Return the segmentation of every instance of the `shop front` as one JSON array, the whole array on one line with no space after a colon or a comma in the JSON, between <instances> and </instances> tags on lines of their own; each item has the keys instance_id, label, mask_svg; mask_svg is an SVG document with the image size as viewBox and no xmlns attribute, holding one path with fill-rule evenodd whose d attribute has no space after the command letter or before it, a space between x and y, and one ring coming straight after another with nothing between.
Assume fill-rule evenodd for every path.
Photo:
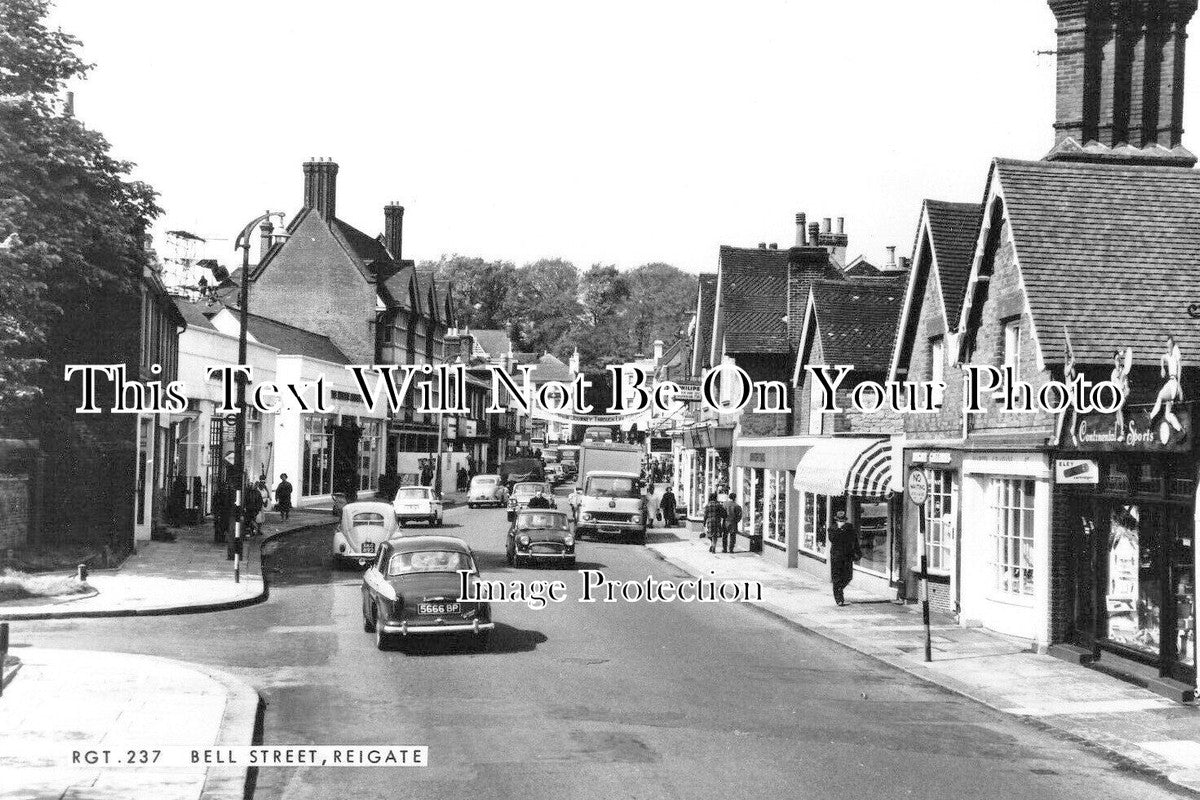
<instances>
[{"instance_id":1,"label":"shop front","mask_svg":"<svg viewBox=\"0 0 1200 800\"><path fill-rule=\"evenodd\" d=\"M792 481L797 512L797 566L828 579L827 557L828 545L827 531L837 511L845 510L849 521L857 527L862 558L855 565L855 578L858 588L890 594L896 584L895 577L901 569L902 498L893 482L893 462L900 454L890 438L870 437L815 438L795 462Z\"/></svg>"},{"instance_id":2,"label":"shop front","mask_svg":"<svg viewBox=\"0 0 1200 800\"><path fill-rule=\"evenodd\" d=\"M1130 665L1141 665L1151 688L1180 699L1190 699L1196 684L1196 572L1197 460L1191 437L1190 410L1174 409L1182 429L1152 437L1128 437L1096 435L1104 427L1086 419L1082 436L1077 421L1055 459L1056 503L1062 504L1056 518L1068 555L1069 589L1065 594L1069 621L1068 640L1088 653L1094 663L1127 672Z\"/></svg>"},{"instance_id":3,"label":"shop front","mask_svg":"<svg viewBox=\"0 0 1200 800\"><path fill-rule=\"evenodd\" d=\"M819 440L812 437L774 437L770 438L743 438L738 440L733 452L734 490L743 509L743 532L750 537L756 549L760 548L765 559L789 567L796 567L798 562L800 495L794 487L796 466L805 452Z\"/></svg>"},{"instance_id":4,"label":"shop front","mask_svg":"<svg viewBox=\"0 0 1200 800\"><path fill-rule=\"evenodd\" d=\"M926 556L928 567L928 595L931 608L942 613L956 614L958 610L959 567L958 533L961 529L962 451L925 447L906 449L904 456L904 475L918 468L925 473L928 489L927 502L919 507L909 505L904 508L903 539L906 546L899 549L893 564L893 577L904 596L911 600L917 599L921 556Z\"/></svg>"},{"instance_id":5,"label":"shop front","mask_svg":"<svg viewBox=\"0 0 1200 800\"><path fill-rule=\"evenodd\" d=\"M690 478L687 488L686 503L689 521L702 521L703 508L711 494L725 491L729 488L730 475L729 466L732 453L734 430L732 426L713 426L709 425L688 429L683 432L686 470Z\"/></svg>"}]
</instances>

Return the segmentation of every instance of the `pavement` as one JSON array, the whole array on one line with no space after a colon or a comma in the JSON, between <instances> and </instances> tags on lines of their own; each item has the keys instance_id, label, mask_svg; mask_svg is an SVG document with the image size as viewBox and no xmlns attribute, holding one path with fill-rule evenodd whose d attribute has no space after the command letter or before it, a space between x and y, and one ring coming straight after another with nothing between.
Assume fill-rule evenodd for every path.
<instances>
[{"instance_id":1,"label":"pavement","mask_svg":"<svg viewBox=\"0 0 1200 800\"><path fill-rule=\"evenodd\" d=\"M218 670L159 657L92 651L20 648L20 668L0 697L0 800L52 797L62 800L99 800L152 797L158 800L240 800L246 795L247 767L230 766L87 765L82 758L84 751L107 751L111 759L124 758L128 750L153 752L168 747L252 746L260 702L257 692L248 684Z\"/></svg>"},{"instance_id":2,"label":"pavement","mask_svg":"<svg viewBox=\"0 0 1200 800\"><path fill-rule=\"evenodd\" d=\"M730 581L758 580L763 586L763 600L755 605L785 620L942 687L1095 748L1129 768L1147 770L1194 791L1200 791L1200 707L1176 703L1144 689L1090 669L1035 652L1032 642L976 628L961 627L948 617L935 614L931 626L932 662L924 662L924 628L919 605L894 603L894 596L873 595L852 585L844 593L849 604L840 608L833 603L829 582L801 570L782 567L751 553L711 554L699 533L678 529L654 529L648 548L690 575Z\"/></svg>"},{"instance_id":3,"label":"pavement","mask_svg":"<svg viewBox=\"0 0 1200 800\"><path fill-rule=\"evenodd\" d=\"M259 539L248 539L245 559L240 566L239 581L235 582L232 562L226 559L225 545L213 542L213 526L210 522L194 526L168 528L176 540L145 542L115 570L90 570L87 582L95 591L87 595L58 598L31 598L21 601L0 603L0 621L169 614L230 609L265 601L267 594L259 563ZM270 512L263 528L263 539L331 521L330 512L296 511L284 522L276 512Z\"/></svg>"}]
</instances>

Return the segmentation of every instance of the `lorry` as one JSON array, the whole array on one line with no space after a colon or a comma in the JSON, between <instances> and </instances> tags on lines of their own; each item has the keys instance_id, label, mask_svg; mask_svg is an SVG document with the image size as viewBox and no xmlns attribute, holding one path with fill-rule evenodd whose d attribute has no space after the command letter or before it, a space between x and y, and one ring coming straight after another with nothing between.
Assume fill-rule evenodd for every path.
<instances>
[{"instance_id":1,"label":"lorry","mask_svg":"<svg viewBox=\"0 0 1200 800\"><path fill-rule=\"evenodd\" d=\"M579 447L576 483L576 538L581 539L586 535L618 536L644 544L647 524L646 502L643 496L640 475L643 450L637 446L607 442L586 442Z\"/></svg>"}]
</instances>

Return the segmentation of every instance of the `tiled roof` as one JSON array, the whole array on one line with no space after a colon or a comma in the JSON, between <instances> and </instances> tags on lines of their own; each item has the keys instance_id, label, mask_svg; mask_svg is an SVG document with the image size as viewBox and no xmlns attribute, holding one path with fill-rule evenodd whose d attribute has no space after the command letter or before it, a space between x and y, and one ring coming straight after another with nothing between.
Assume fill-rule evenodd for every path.
<instances>
[{"instance_id":1,"label":"tiled roof","mask_svg":"<svg viewBox=\"0 0 1200 800\"><path fill-rule=\"evenodd\" d=\"M335 218L333 222L339 232L347 242L355 256L362 261L369 271L378 278L385 278L397 270L398 266L393 260L382 243L342 220Z\"/></svg>"},{"instance_id":2,"label":"tiled roof","mask_svg":"<svg viewBox=\"0 0 1200 800\"><path fill-rule=\"evenodd\" d=\"M517 364L536 364L540 358L536 352L513 352L514 359Z\"/></svg>"},{"instance_id":3,"label":"tiled roof","mask_svg":"<svg viewBox=\"0 0 1200 800\"><path fill-rule=\"evenodd\" d=\"M710 366L709 358L715 311L716 297L717 275L713 274L699 274L698 279L698 295L694 360L692 371L694 375L699 375L704 368Z\"/></svg>"},{"instance_id":4,"label":"tiled roof","mask_svg":"<svg viewBox=\"0 0 1200 800\"><path fill-rule=\"evenodd\" d=\"M508 353L511 347L507 332L503 330L479 329L472 329L467 332L474 338L477 348L481 349L486 356L493 358L497 358Z\"/></svg>"},{"instance_id":5,"label":"tiled roof","mask_svg":"<svg viewBox=\"0 0 1200 800\"><path fill-rule=\"evenodd\" d=\"M901 283L865 282L848 282L820 280L812 284L814 308L825 362L829 364L852 364L857 371L888 371L904 296L904 287Z\"/></svg>"},{"instance_id":6,"label":"tiled roof","mask_svg":"<svg viewBox=\"0 0 1200 800\"><path fill-rule=\"evenodd\" d=\"M257 341L279 350L281 355L297 355L339 364L350 364L350 360L339 350L327 336L308 331L251 313L248 317L248 331Z\"/></svg>"},{"instance_id":7,"label":"tiled roof","mask_svg":"<svg viewBox=\"0 0 1200 800\"><path fill-rule=\"evenodd\" d=\"M414 271L411 267L404 267L399 271L383 280L383 287L387 295L396 306L405 310L412 310L411 287Z\"/></svg>"},{"instance_id":8,"label":"tiled roof","mask_svg":"<svg viewBox=\"0 0 1200 800\"><path fill-rule=\"evenodd\" d=\"M569 366L552 354L546 353L537 360L537 368L531 375L531 379L536 383L543 383L549 381L559 381L568 384L572 379Z\"/></svg>"},{"instance_id":9,"label":"tiled roof","mask_svg":"<svg viewBox=\"0 0 1200 800\"><path fill-rule=\"evenodd\" d=\"M1061 363L1065 355L1064 325L1069 330L1072 347L1080 363L1107 363L1117 348L1133 347L1136 363L1155 364L1164 346L1165 332L1172 332L1187 359L1200 357L1200 325L1187 314L1188 305L1197 301L1200 287L1200 171L1169 167L996 160L994 168L1006 202L1019 264L1043 355L1050 363Z\"/></svg>"},{"instance_id":10,"label":"tiled roof","mask_svg":"<svg viewBox=\"0 0 1200 800\"><path fill-rule=\"evenodd\" d=\"M926 200L925 204L928 218L933 250L936 258L948 323L951 330L956 329L965 294L982 217L982 205L972 203L956 203L932 200Z\"/></svg>"},{"instance_id":11,"label":"tiled roof","mask_svg":"<svg viewBox=\"0 0 1200 800\"><path fill-rule=\"evenodd\" d=\"M724 351L728 353L766 353L785 352L789 349L786 326L788 279L788 251L722 246L720 250L720 277L721 295L718 299L724 330Z\"/></svg>"}]
</instances>

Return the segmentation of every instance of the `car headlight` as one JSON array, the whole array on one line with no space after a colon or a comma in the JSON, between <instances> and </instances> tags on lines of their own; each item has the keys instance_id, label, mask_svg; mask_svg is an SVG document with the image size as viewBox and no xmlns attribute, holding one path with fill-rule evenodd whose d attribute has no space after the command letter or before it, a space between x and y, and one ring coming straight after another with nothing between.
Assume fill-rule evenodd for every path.
<instances>
[{"instance_id":1,"label":"car headlight","mask_svg":"<svg viewBox=\"0 0 1200 800\"><path fill-rule=\"evenodd\" d=\"M520 535L517 542L523 546L528 546L531 541L530 537L526 535Z\"/></svg>"},{"instance_id":2,"label":"car headlight","mask_svg":"<svg viewBox=\"0 0 1200 800\"><path fill-rule=\"evenodd\" d=\"M629 522L637 522L641 520L641 515L637 514L633 514L629 515Z\"/></svg>"},{"instance_id":3,"label":"car headlight","mask_svg":"<svg viewBox=\"0 0 1200 800\"><path fill-rule=\"evenodd\" d=\"M565 546L569 547L574 545L574 539L572 536L564 537L563 542Z\"/></svg>"},{"instance_id":4,"label":"car headlight","mask_svg":"<svg viewBox=\"0 0 1200 800\"><path fill-rule=\"evenodd\" d=\"M593 521L593 514L589 512L584 512L580 518L584 521Z\"/></svg>"}]
</instances>

